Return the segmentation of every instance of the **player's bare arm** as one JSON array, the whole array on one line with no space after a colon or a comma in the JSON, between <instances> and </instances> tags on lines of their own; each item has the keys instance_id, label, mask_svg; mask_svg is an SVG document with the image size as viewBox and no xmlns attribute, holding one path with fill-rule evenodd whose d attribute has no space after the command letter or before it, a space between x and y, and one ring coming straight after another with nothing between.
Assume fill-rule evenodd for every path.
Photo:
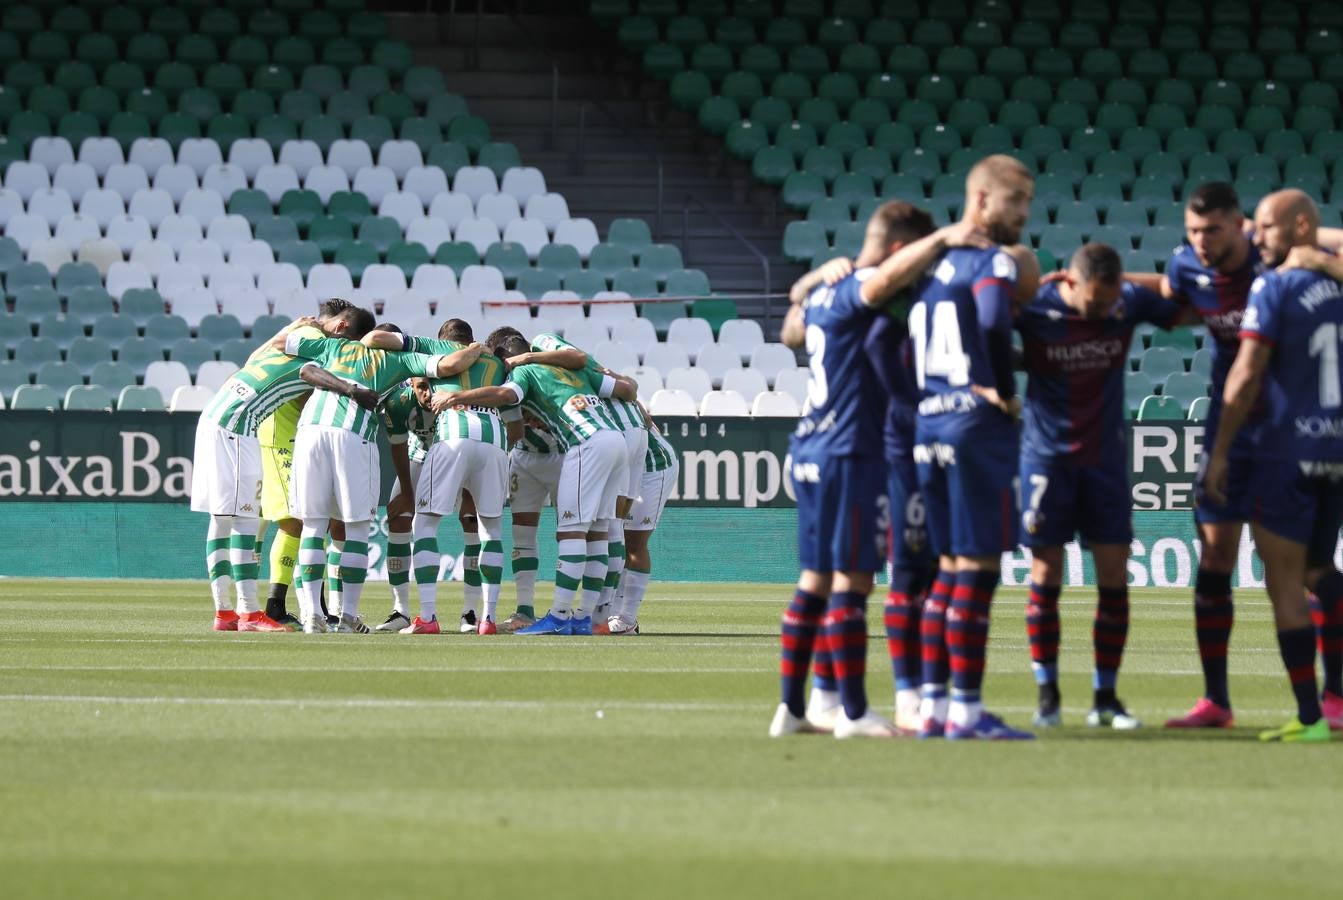
<instances>
[{"instance_id":1,"label":"player's bare arm","mask_svg":"<svg viewBox=\"0 0 1343 900\"><path fill-rule=\"evenodd\" d=\"M588 355L583 351L576 348L563 348L547 351L533 351L508 358L507 362L509 369L528 364L548 365L575 371L582 369L588 365Z\"/></svg>"},{"instance_id":2,"label":"player's bare arm","mask_svg":"<svg viewBox=\"0 0 1343 900\"><path fill-rule=\"evenodd\" d=\"M407 349L407 337L401 333L384 330L373 330L364 335L361 341L366 347L388 351L402 351Z\"/></svg>"},{"instance_id":3,"label":"player's bare arm","mask_svg":"<svg viewBox=\"0 0 1343 900\"><path fill-rule=\"evenodd\" d=\"M1003 251L1013 258L1017 267L1017 281L1012 304L1014 313L1034 299L1042 283L1042 277L1038 259L1035 254L1027 245L1015 244L1004 248Z\"/></svg>"},{"instance_id":4,"label":"player's bare arm","mask_svg":"<svg viewBox=\"0 0 1343 900\"><path fill-rule=\"evenodd\" d=\"M376 392L352 382L337 377L315 363L309 363L301 368L299 373L302 380L319 388L352 399L361 407L370 411L376 408L380 398Z\"/></svg>"},{"instance_id":5,"label":"player's bare arm","mask_svg":"<svg viewBox=\"0 0 1343 900\"><path fill-rule=\"evenodd\" d=\"M607 377L612 377L615 383L611 396L617 399L633 402L637 400L637 383L632 379L626 376L617 375L613 373Z\"/></svg>"},{"instance_id":6,"label":"player's bare arm","mask_svg":"<svg viewBox=\"0 0 1343 900\"><path fill-rule=\"evenodd\" d=\"M297 319L285 326L263 345L272 349L283 351L288 335L299 328L307 326L318 327L318 318L310 316L305 316Z\"/></svg>"},{"instance_id":7,"label":"player's bare arm","mask_svg":"<svg viewBox=\"0 0 1343 900\"><path fill-rule=\"evenodd\" d=\"M861 284L860 295L864 304L874 307L883 305L899 290L910 285L947 250L956 247L971 247L983 249L993 246L987 235L970 222L960 222L940 229L927 236L902 247L882 263L874 274Z\"/></svg>"},{"instance_id":8,"label":"player's bare arm","mask_svg":"<svg viewBox=\"0 0 1343 900\"><path fill-rule=\"evenodd\" d=\"M785 346L795 350L800 349L805 344L805 324L803 307L799 305L791 305L787 313L780 334L780 340Z\"/></svg>"},{"instance_id":9,"label":"player's bare arm","mask_svg":"<svg viewBox=\"0 0 1343 900\"><path fill-rule=\"evenodd\" d=\"M478 342L474 342L466 347L451 354L444 356L439 360L435 377L443 378L458 374L473 365L484 350L483 346Z\"/></svg>"},{"instance_id":10,"label":"player's bare arm","mask_svg":"<svg viewBox=\"0 0 1343 900\"><path fill-rule=\"evenodd\" d=\"M405 441L390 444L393 467L398 479L399 491L397 495L389 499L387 506L387 517L389 521L404 515L410 515L414 510L414 500L413 481L410 475L408 445Z\"/></svg>"},{"instance_id":11,"label":"player's bare arm","mask_svg":"<svg viewBox=\"0 0 1343 900\"><path fill-rule=\"evenodd\" d=\"M1277 267L1279 271L1291 269L1302 269L1324 274L1337 281L1343 281L1343 259L1325 249L1303 245L1292 248L1282 263ZM1320 229L1320 233L1327 231L1338 229Z\"/></svg>"},{"instance_id":12,"label":"player's bare arm","mask_svg":"<svg viewBox=\"0 0 1343 900\"><path fill-rule=\"evenodd\" d=\"M1343 228L1319 227L1317 231L1317 245L1333 254L1343 252Z\"/></svg>"},{"instance_id":13,"label":"player's bare arm","mask_svg":"<svg viewBox=\"0 0 1343 900\"><path fill-rule=\"evenodd\" d=\"M454 406L482 406L499 408L516 405L519 401L519 395L509 388L504 386L489 386L458 392L436 392L428 407L436 414Z\"/></svg>"},{"instance_id":14,"label":"player's bare arm","mask_svg":"<svg viewBox=\"0 0 1343 900\"><path fill-rule=\"evenodd\" d=\"M1255 404L1266 372L1272 358L1273 344L1247 336L1242 341L1224 387L1222 417L1204 475L1204 488L1213 499L1224 504L1229 451Z\"/></svg>"},{"instance_id":15,"label":"player's bare arm","mask_svg":"<svg viewBox=\"0 0 1343 900\"><path fill-rule=\"evenodd\" d=\"M790 289L789 296L791 304L800 304L812 290L823 284L832 285L846 277L853 271L853 261L846 257L836 257L798 279Z\"/></svg>"}]
</instances>

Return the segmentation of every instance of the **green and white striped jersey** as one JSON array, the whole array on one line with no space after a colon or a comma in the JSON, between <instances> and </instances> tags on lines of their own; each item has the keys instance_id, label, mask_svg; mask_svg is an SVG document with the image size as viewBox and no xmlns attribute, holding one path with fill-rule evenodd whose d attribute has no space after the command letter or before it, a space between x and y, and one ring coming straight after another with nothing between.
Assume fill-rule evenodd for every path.
<instances>
[{"instance_id":1,"label":"green and white striped jersey","mask_svg":"<svg viewBox=\"0 0 1343 900\"><path fill-rule=\"evenodd\" d=\"M664 471L676 465L677 463L674 449L661 433L660 429L654 427L648 429L649 433L648 449L645 458L644 471L650 473Z\"/></svg>"},{"instance_id":2,"label":"green and white striped jersey","mask_svg":"<svg viewBox=\"0 0 1343 900\"><path fill-rule=\"evenodd\" d=\"M302 366L310 361L264 345L252 353L243 367L225 382L202 413L202 417L233 433L256 436L260 425L287 403L313 388L298 376ZM323 332L316 327L305 326L294 331L290 335L317 341L325 339Z\"/></svg>"},{"instance_id":3,"label":"green and white striped jersey","mask_svg":"<svg viewBox=\"0 0 1343 900\"><path fill-rule=\"evenodd\" d=\"M515 446L525 452L540 454L563 453L564 449L550 432L542 428L538 428L528 423L524 418L523 437Z\"/></svg>"},{"instance_id":4,"label":"green and white striped jersey","mask_svg":"<svg viewBox=\"0 0 1343 900\"><path fill-rule=\"evenodd\" d=\"M291 335L284 348L292 355L316 362L333 375L385 395L410 377L430 377L436 374L439 358L417 353L387 351L370 348L358 342L335 339L314 340ZM376 414L361 407L352 399L323 390L316 390L304 409L300 425L322 425L349 430L368 440L376 439L380 419Z\"/></svg>"},{"instance_id":5,"label":"green and white striped jersey","mask_svg":"<svg viewBox=\"0 0 1343 900\"><path fill-rule=\"evenodd\" d=\"M508 447L505 418L498 409L492 407L459 405L442 411L437 418L435 434L437 440L470 439L496 446L506 451ZM492 354L482 353L470 367L452 377L432 380L432 387L435 392L458 392L483 387L495 387L504 383L506 372L504 362ZM417 352L447 355L463 349L466 345L450 341L418 337L411 340L411 349Z\"/></svg>"},{"instance_id":6,"label":"green and white striped jersey","mask_svg":"<svg viewBox=\"0 0 1343 900\"><path fill-rule=\"evenodd\" d=\"M526 409L541 420L554 438L560 450L565 451L584 442L600 431L619 431L609 408L600 400L611 395L616 383L606 375L596 378L585 370L574 371L545 365L530 364L513 368L506 383Z\"/></svg>"},{"instance_id":7,"label":"green and white striped jersey","mask_svg":"<svg viewBox=\"0 0 1343 900\"><path fill-rule=\"evenodd\" d=\"M644 428L644 421L642 411L636 402L611 397L602 400L610 409L618 430L624 431L634 428ZM558 335L551 333L544 333L536 336L531 345L532 351L541 352L565 349L581 349L566 341ZM602 377L602 365L589 353L586 371L598 377Z\"/></svg>"},{"instance_id":8,"label":"green and white striped jersey","mask_svg":"<svg viewBox=\"0 0 1343 900\"><path fill-rule=\"evenodd\" d=\"M382 405L382 413L391 444L406 442L408 457L411 461L421 462L426 458L428 449L434 438L435 415L420 405L415 392L409 384L404 384L387 396Z\"/></svg>"}]
</instances>

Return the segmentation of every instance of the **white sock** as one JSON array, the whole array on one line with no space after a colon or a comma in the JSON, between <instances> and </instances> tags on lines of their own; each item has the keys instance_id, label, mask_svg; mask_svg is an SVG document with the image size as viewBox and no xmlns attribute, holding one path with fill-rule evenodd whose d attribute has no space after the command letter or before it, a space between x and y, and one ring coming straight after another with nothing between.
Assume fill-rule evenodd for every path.
<instances>
[{"instance_id":1,"label":"white sock","mask_svg":"<svg viewBox=\"0 0 1343 900\"><path fill-rule=\"evenodd\" d=\"M952 698L949 705L947 722L961 728L971 728L979 721L982 710L982 703L978 701L962 701Z\"/></svg>"},{"instance_id":2,"label":"white sock","mask_svg":"<svg viewBox=\"0 0 1343 900\"><path fill-rule=\"evenodd\" d=\"M419 603L419 618L426 622L436 618L436 601L437 581L440 559L437 543L440 516L426 513L416 513L413 522L414 545L413 564Z\"/></svg>"},{"instance_id":3,"label":"white sock","mask_svg":"<svg viewBox=\"0 0 1343 900\"><path fill-rule=\"evenodd\" d=\"M496 620L498 602L501 590L504 558L502 548L502 518L478 516L478 535L481 540L481 550L478 569L480 574L483 603L481 619Z\"/></svg>"},{"instance_id":4,"label":"white sock","mask_svg":"<svg viewBox=\"0 0 1343 900\"><path fill-rule=\"evenodd\" d=\"M918 714L921 698L919 689L913 688L907 688L896 691L896 708L898 713L905 716L913 716Z\"/></svg>"},{"instance_id":5,"label":"white sock","mask_svg":"<svg viewBox=\"0 0 1343 900\"><path fill-rule=\"evenodd\" d=\"M207 532L207 574L210 579L210 586L212 598L216 612L232 611L233 607L233 581L229 550L229 540L232 516L211 515Z\"/></svg>"},{"instance_id":6,"label":"white sock","mask_svg":"<svg viewBox=\"0 0 1343 900\"><path fill-rule=\"evenodd\" d=\"M580 538L559 540L558 545L558 554L554 596L550 612L561 617L568 616L571 612L575 598L580 588L586 564L586 541Z\"/></svg>"},{"instance_id":7,"label":"white sock","mask_svg":"<svg viewBox=\"0 0 1343 900\"><path fill-rule=\"evenodd\" d=\"M346 537L341 556L342 604L342 616L357 617L359 612L359 605L366 578L368 565L368 541L371 528L371 520L346 523Z\"/></svg>"},{"instance_id":8,"label":"white sock","mask_svg":"<svg viewBox=\"0 0 1343 900\"><path fill-rule=\"evenodd\" d=\"M538 564L537 537L537 526L528 526L513 524L512 570L516 588L517 606L534 607Z\"/></svg>"},{"instance_id":9,"label":"white sock","mask_svg":"<svg viewBox=\"0 0 1343 900\"><path fill-rule=\"evenodd\" d=\"M259 611L257 599L257 579L259 563L256 547L256 538L259 519L236 516L232 520L230 531L230 559L238 602L238 613L242 615Z\"/></svg>"},{"instance_id":10,"label":"white sock","mask_svg":"<svg viewBox=\"0 0 1343 900\"><path fill-rule=\"evenodd\" d=\"M394 561L398 565L411 566L410 557L411 553L412 531L388 533L388 556L389 576L391 575L390 568ZM390 585L394 611L409 618L410 573L406 572L406 580ZM393 552L394 544L399 552Z\"/></svg>"},{"instance_id":11,"label":"white sock","mask_svg":"<svg viewBox=\"0 0 1343 900\"><path fill-rule=\"evenodd\" d=\"M622 584L623 599L619 613L622 617L632 621L636 621L652 574L627 567L624 573Z\"/></svg>"}]
</instances>

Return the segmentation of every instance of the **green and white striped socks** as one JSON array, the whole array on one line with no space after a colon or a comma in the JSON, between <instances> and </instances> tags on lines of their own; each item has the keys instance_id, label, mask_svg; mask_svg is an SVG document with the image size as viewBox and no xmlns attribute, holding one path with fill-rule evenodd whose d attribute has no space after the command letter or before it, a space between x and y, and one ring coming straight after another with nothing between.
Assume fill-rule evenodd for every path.
<instances>
[{"instance_id":1,"label":"green and white striped socks","mask_svg":"<svg viewBox=\"0 0 1343 900\"><path fill-rule=\"evenodd\" d=\"M553 602L551 612L561 616L566 616L570 614L582 581L586 564L586 541L580 539L565 539L558 541L558 556Z\"/></svg>"},{"instance_id":2,"label":"green and white striped socks","mask_svg":"<svg viewBox=\"0 0 1343 900\"><path fill-rule=\"evenodd\" d=\"M482 595L482 580L479 568L480 563L481 545L479 537L473 533L467 533L464 539L463 562L463 596L462 615L474 611L478 611Z\"/></svg>"},{"instance_id":3,"label":"green and white striped socks","mask_svg":"<svg viewBox=\"0 0 1343 900\"><path fill-rule=\"evenodd\" d=\"M257 580L260 568L256 552L256 540L259 519L235 516L232 520L229 541L229 559L238 600L237 612L241 614L257 612L259 608L257 601Z\"/></svg>"},{"instance_id":4,"label":"green and white striped socks","mask_svg":"<svg viewBox=\"0 0 1343 900\"><path fill-rule=\"evenodd\" d=\"M582 600L576 615L580 617L590 616L600 602L609 563L609 543L606 536L606 528L602 527L600 539L593 539L590 532L585 548L586 552L585 567L582 579Z\"/></svg>"},{"instance_id":5,"label":"green and white striped socks","mask_svg":"<svg viewBox=\"0 0 1343 900\"><path fill-rule=\"evenodd\" d=\"M513 533L514 548L512 552L512 569L516 590L518 610L534 617L535 589L539 565L536 536L538 527L513 524Z\"/></svg>"},{"instance_id":6,"label":"green and white striped socks","mask_svg":"<svg viewBox=\"0 0 1343 900\"><path fill-rule=\"evenodd\" d=\"M327 520L323 519L304 520L300 540L297 565L295 575L300 608L299 616L305 622L314 615L320 615L322 582L326 560L325 543Z\"/></svg>"},{"instance_id":7,"label":"green and white striped socks","mask_svg":"<svg viewBox=\"0 0 1343 900\"><path fill-rule=\"evenodd\" d=\"M601 605L608 610L608 615L616 612L613 606L618 594L622 575L625 568L625 558L626 554L624 520L614 519L608 531L609 564L600 601Z\"/></svg>"},{"instance_id":8,"label":"green and white striped socks","mask_svg":"<svg viewBox=\"0 0 1343 900\"><path fill-rule=\"evenodd\" d=\"M482 585L483 605L481 620L488 619L493 620L497 619L497 608L501 590L503 570L502 525L502 517L486 517L480 516L478 520L482 540L478 571Z\"/></svg>"},{"instance_id":9,"label":"green and white striped socks","mask_svg":"<svg viewBox=\"0 0 1343 900\"><path fill-rule=\"evenodd\" d=\"M343 590L341 601L341 615L353 617L358 616L360 601L367 575L368 561L368 541L371 530L371 520L345 523L346 537L340 558L340 573Z\"/></svg>"},{"instance_id":10,"label":"green and white striped socks","mask_svg":"<svg viewBox=\"0 0 1343 900\"><path fill-rule=\"evenodd\" d=\"M233 577L229 551L231 523L232 517L212 515L207 532L207 545L206 560L213 603L217 612L233 610Z\"/></svg>"},{"instance_id":11,"label":"green and white striped socks","mask_svg":"<svg viewBox=\"0 0 1343 900\"><path fill-rule=\"evenodd\" d=\"M412 532L389 531L386 564L386 569L393 599L394 611L402 614L409 618L409 603L411 568L411 550Z\"/></svg>"},{"instance_id":12,"label":"green and white striped socks","mask_svg":"<svg viewBox=\"0 0 1343 900\"><path fill-rule=\"evenodd\" d=\"M436 617L436 595L440 556L437 539L440 516L419 513L414 516L413 529L413 564L419 602L419 617L427 622Z\"/></svg>"}]
</instances>

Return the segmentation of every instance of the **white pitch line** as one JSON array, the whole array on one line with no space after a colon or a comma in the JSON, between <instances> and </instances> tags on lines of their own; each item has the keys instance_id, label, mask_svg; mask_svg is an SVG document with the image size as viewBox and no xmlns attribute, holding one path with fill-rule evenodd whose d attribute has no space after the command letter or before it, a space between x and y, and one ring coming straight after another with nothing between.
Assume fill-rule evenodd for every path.
<instances>
[{"instance_id":1,"label":"white pitch line","mask_svg":"<svg viewBox=\"0 0 1343 900\"><path fill-rule=\"evenodd\" d=\"M577 710L620 710L658 712L753 712L766 721L772 701L724 703L720 702L652 702L605 700L489 700L447 699L343 698L231 698L152 696L141 697L98 695L0 694L0 703L94 704L151 706L219 706L305 708L418 709L542 710L560 707ZM1285 715L1284 708L1268 709L1236 709L1241 716L1270 718ZM1134 710L1143 715L1160 715L1183 712L1186 708L1172 706ZM1024 715L1035 711L1035 707L995 705L993 710L1013 715ZM1064 712L1074 715L1084 714L1089 707L1064 706Z\"/></svg>"},{"instance_id":2,"label":"white pitch line","mask_svg":"<svg viewBox=\"0 0 1343 900\"><path fill-rule=\"evenodd\" d=\"M619 674L749 674L774 673L760 666L724 668L714 667L562 667L458 666L340 666L318 665L308 666L278 665L274 666L252 665L241 666L233 665L52 665L0 665L0 671L49 672L78 671L135 672L274 672L399 673L508 673L531 674L562 673L603 675L608 673Z\"/></svg>"}]
</instances>

